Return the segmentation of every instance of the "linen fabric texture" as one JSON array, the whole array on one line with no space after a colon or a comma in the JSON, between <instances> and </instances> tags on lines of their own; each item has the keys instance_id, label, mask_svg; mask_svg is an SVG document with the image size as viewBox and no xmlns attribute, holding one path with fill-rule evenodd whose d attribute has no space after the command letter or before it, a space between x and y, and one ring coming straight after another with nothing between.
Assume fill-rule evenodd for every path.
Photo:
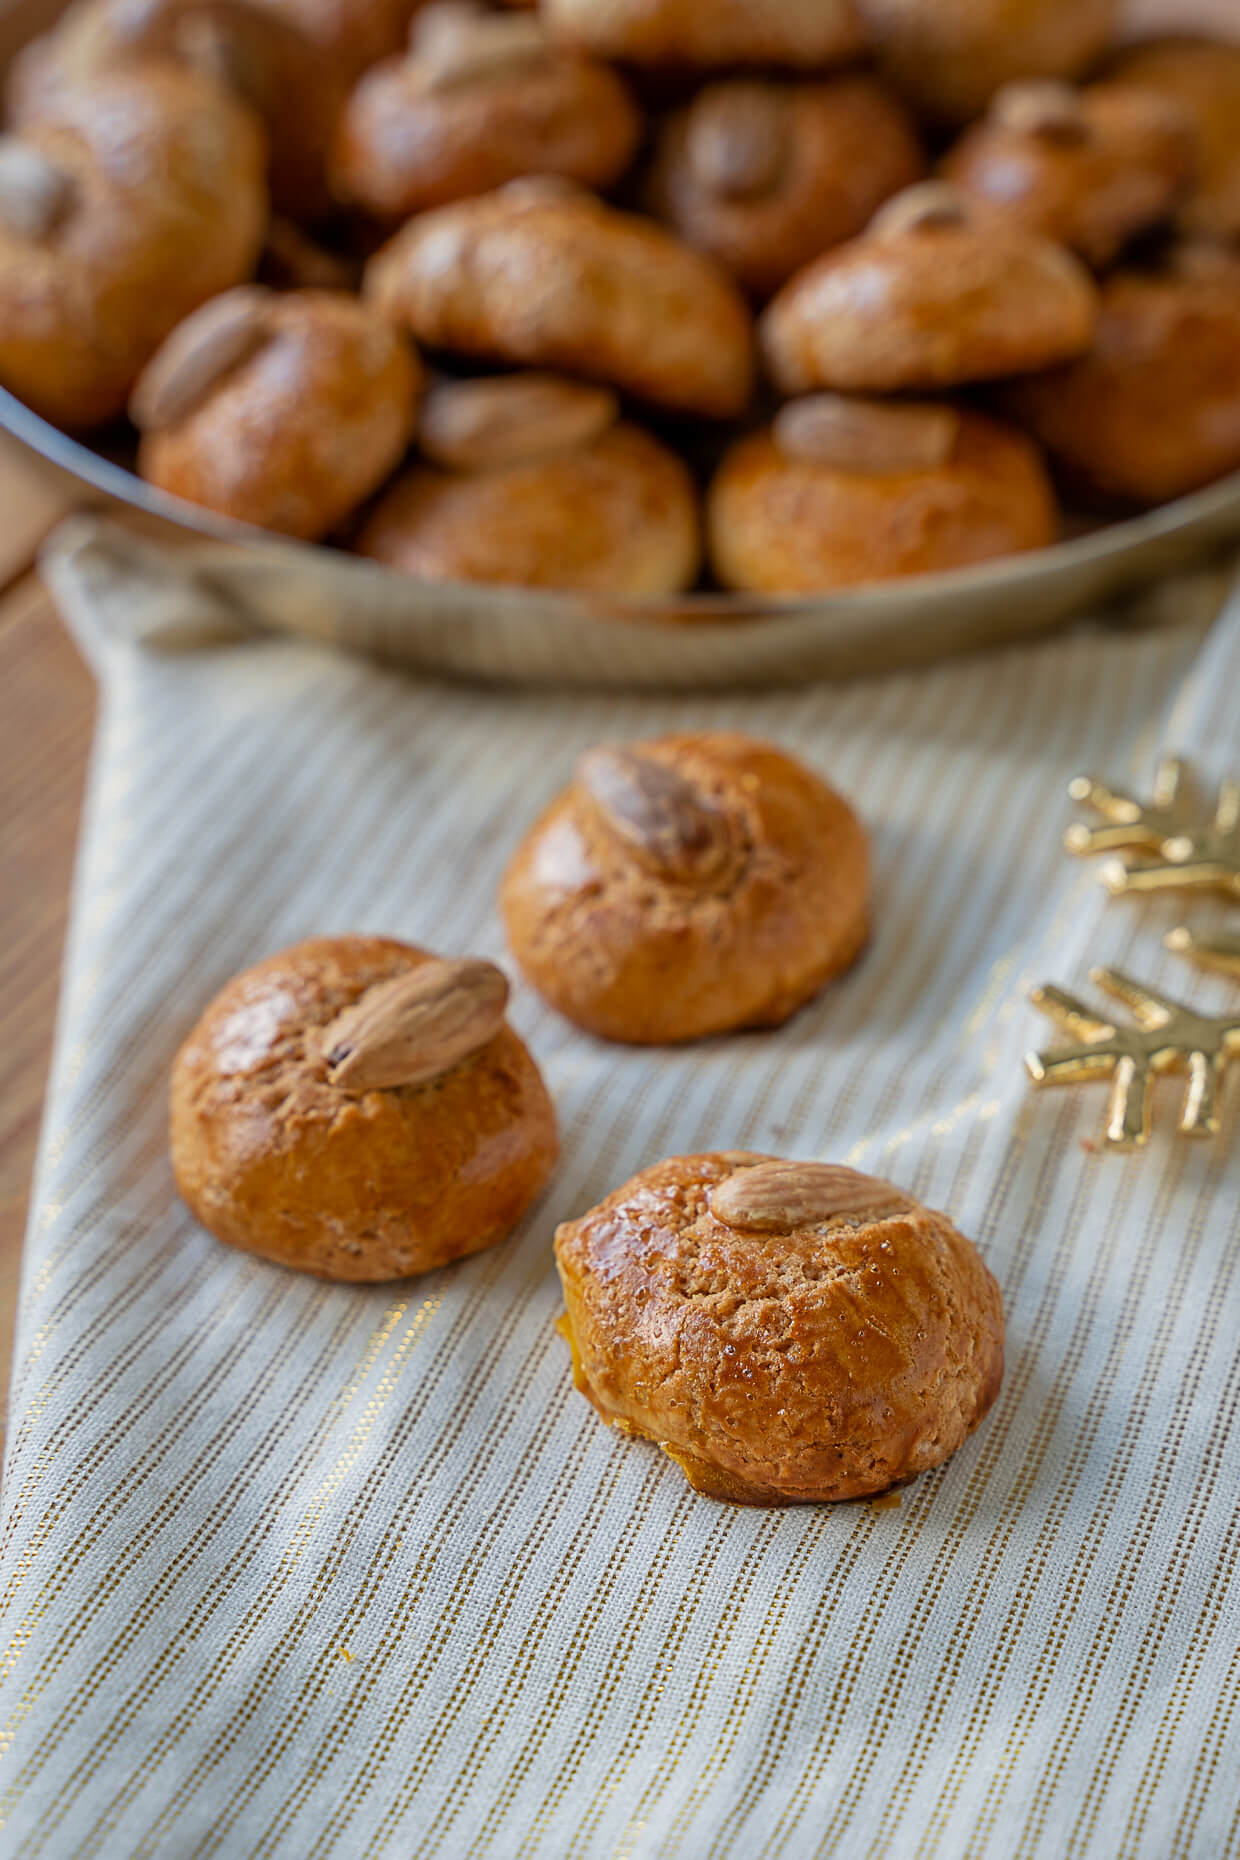
<instances>
[{"instance_id":1,"label":"linen fabric texture","mask_svg":"<svg viewBox=\"0 0 1240 1860\"><path fill-rule=\"evenodd\" d=\"M1240 1509L1240 1080L1232 1078L1220 1137L1197 1145L1176 1134L1177 1085L1160 1086L1146 1154L1103 1152L1104 1086L1033 1093L1021 1055L1055 1039L1026 997L1043 980L1089 994L1089 965L1110 962L1214 1012L1233 1005L1240 983L1196 971L1160 943L1171 924L1223 925L1227 908L1209 898L1108 902L1095 866L1063 854L1067 780L1085 770L1147 792L1160 748L1192 751L1208 781L1240 766L1240 597L1206 574L1162 593L1171 625L1091 630L911 674L752 696L572 696L426 684L311 644L259 638L169 656L127 636L169 591L92 577L52 552L54 588L102 683L56 1057L24 1266L4 1491L0 1692L0 1856L656 1859L743 1856L1157 1857L1240 1853ZM167 1160L165 1094L172 1054L209 998L236 970L303 936L363 929L510 964L495 910L496 884L518 838L592 743L695 728L740 728L798 753L852 798L876 839L875 938L858 966L783 1029L663 1052L607 1046L576 1032L516 981L510 1016L543 1066L563 1119L564 1157L549 1193L508 1243L432 1276L377 1288L323 1284L222 1248L178 1204ZM892 1179L974 1236L1004 1288L1008 1373L993 1414L950 1463L881 1505L736 1510L695 1495L657 1448L607 1431L571 1384L550 1245L553 1228L662 1155L733 1146L843 1162Z\"/></svg>"}]
</instances>

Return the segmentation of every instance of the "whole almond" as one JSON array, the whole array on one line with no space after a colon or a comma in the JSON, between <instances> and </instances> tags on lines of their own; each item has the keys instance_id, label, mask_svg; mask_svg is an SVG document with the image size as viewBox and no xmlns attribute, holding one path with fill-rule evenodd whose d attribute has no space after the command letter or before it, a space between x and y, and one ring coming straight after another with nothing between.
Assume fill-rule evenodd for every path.
<instances>
[{"instance_id":1,"label":"whole almond","mask_svg":"<svg viewBox=\"0 0 1240 1860\"><path fill-rule=\"evenodd\" d=\"M131 397L129 412L134 424L146 432L166 427L191 413L217 383L257 352L270 337L268 313L274 295L262 286L239 286L218 296L181 323L165 341L140 376Z\"/></svg>"},{"instance_id":2,"label":"whole almond","mask_svg":"<svg viewBox=\"0 0 1240 1860\"><path fill-rule=\"evenodd\" d=\"M620 747L600 747L586 753L578 762L577 777L609 831L633 851L644 864L664 878L684 883L701 882L716 874L727 853L725 820L719 810L705 802L692 784L667 765L637 751Z\"/></svg>"},{"instance_id":3,"label":"whole almond","mask_svg":"<svg viewBox=\"0 0 1240 1860\"><path fill-rule=\"evenodd\" d=\"M967 199L961 191L947 182L931 180L914 184L891 197L878 211L870 222L869 233L881 239L901 237L909 233L959 227L969 218Z\"/></svg>"},{"instance_id":4,"label":"whole almond","mask_svg":"<svg viewBox=\"0 0 1240 1860\"><path fill-rule=\"evenodd\" d=\"M1013 131L1056 142L1078 143L1086 139L1090 132L1089 118L1081 94L1069 85L1051 80L1021 80L1003 86L992 101L991 114L994 121Z\"/></svg>"},{"instance_id":5,"label":"whole almond","mask_svg":"<svg viewBox=\"0 0 1240 1860\"><path fill-rule=\"evenodd\" d=\"M411 39L411 54L418 74L427 91L440 91L520 71L544 62L549 57L549 42L543 24L532 13L489 14L469 4L453 4L453 0L425 7L415 18Z\"/></svg>"},{"instance_id":6,"label":"whole almond","mask_svg":"<svg viewBox=\"0 0 1240 1860\"><path fill-rule=\"evenodd\" d=\"M447 1072L491 1041L503 1026L509 989L505 976L495 965L478 959L434 960L372 987L325 1028L320 1038L331 1084L350 1094L424 1083Z\"/></svg>"},{"instance_id":7,"label":"whole almond","mask_svg":"<svg viewBox=\"0 0 1240 1860\"><path fill-rule=\"evenodd\" d=\"M46 238L61 224L73 204L75 189L73 179L35 146L16 137L0 135L0 222L12 235L33 240Z\"/></svg>"},{"instance_id":8,"label":"whole almond","mask_svg":"<svg viewBox=\"0 0 1240 1860\"><path fill-rule=\"evenodd\" d=\"M436 464L461 472L503 467L586 446L611 427L618 416L618 401L611 391L550 374L532 373L440 384L426 396L419 419L418 444L424 455Z\"/></svg>"},{"instance_id":9,"label":"whole almond","mask_svg":"<svg viewBox=\"0 0 1240 1860\"><path fill-rule=\"evenodd\" d=\"M774 1161L738 1170L711 1191L710 1203L713 1214L732 1229L742 1232L786 1232L831 1221L845 1221L856 1224L905 1211L913 1204L891 1184L842 1166L814 1162Z\"/></svg>"},{"instance_id":10,"label":"whole almond","mask_svg":"<svg viewBox=\"0 0 1240 1860\"><path fill-rule=\"evenodd\" d=\"M706 87L689 109L686 125L686 155L693 176L701 186L726 199L744 199L772 192L778 185L792 149L787 98L772 84L737 81Z\"/></svg>"},{"instance_id":11,"label":"whole almond","mask_svg":"<svg viewBox=\"0 0 1240 1860\"><path fill-rule=\"evenodd\" d=\"M781 451L792 457L856 472L878 473L931 468L944 464L951 455L960 427L960 417L953 408L931 403L891 403L823 393L791 401L779 410L773 423L773 435Z\"/></svg>"}]
</instances>

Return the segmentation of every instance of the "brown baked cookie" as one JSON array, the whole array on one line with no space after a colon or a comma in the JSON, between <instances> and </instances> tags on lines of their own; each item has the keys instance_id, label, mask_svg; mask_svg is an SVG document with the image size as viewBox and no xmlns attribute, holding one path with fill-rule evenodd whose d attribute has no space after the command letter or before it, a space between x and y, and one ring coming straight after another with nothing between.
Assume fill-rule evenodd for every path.
<instances>
[{"instance_id":1,"label":"brown baked cookie","mask_svg":"<svg viewBox=\"0 0 1240 1860\"><path fill-rule=\"evenodd\" d=\"M759 332L769 372L782 392L794 394L818 387L861 392L937 389L1046 367L1084 351L1091 340L1097 297L1088 273L1066 249L971 206L966 195L942 182L929 182L908 190L884 204L864 235L821 256L786 284L765 312Z\"/></svg>"},{"instance_id":2,"label":"brown baked cookie","mask_svg":"<svg viewBox=\"0 0 1240 1860\"><path fill-rule=\"evenodd\" d=\"M715 69L748 66L770 66L815 70L852 59L864 48L854 0L542 0L541 10L555 35L601 56L641 66Z\"/></svg>"},{"instance_id":3,"label":"brown baked cookie","mask_svg":"<svg viewBox=\"0 0 1240 1860\"><path fill-rule=\"evenodd\" d=\"M1110 66L1109 75L1114 85L1132 85L1157 92L1184 109L1192 122L1197 144L1197 179L1180 205L1177 224L1188 237L1229 241L1240 240L1240 46L1189 39L1166 39L1128 49Z\"/></svg>"},{"instance_id":4,"label":"brown baked cookie","mask_svg":"<svg viewBox=\"0 0 1240 1860\"><path fill-rule=\"evenodd\" d=\"M1112 36L1119 0L858 0L858 6L882 68L924 114L939 120L963 124L980 114L999 87L1013 80L1045 77L1074 79L1089 70L1103 54Z\"/></svg>"},{"instance_id":5,"label":"brown baked cookie","mask_svg":"<svg viewBox=\"0 0 1240 1860\"><path fill-rule=\"evenodd\" d=\"M243 972L217 995L177 1054L171 1081L171 1149L177 1187L196 1218L221 1241L279 1263L335 1280L382 1281L431 1270L504 1239L545 1186L557 1157L555 1113L534 1060L503 1017L509 987L490 962L442 960L396 940L349 936L306 941Z\"/></svg>"},{"instance_id":6,"label":"brown baked cookie","mask_svg":"<svg viewBox=\"0 0 1240 1860\"><path fill-rule=\"evenodd\" d=\"M424 209L488 191L524 174L539 173L563 176L602 188L617 180L630 163L641 135L642 119L621 77L600 62L552 45L541 22L529 13L487 14L469 0L445 0L417 14L408 55L382 63L363 75L342 118L333 162L337 191L380 219L399 219Z\"/></svg>"},{"instance_id":7,"label":"brown baked cookie","mask_svg":"<svg viewBox=\"0 0 1240 1860\"><path fill-rule=\"evenodd\" d=\"M805 593L957 568L1049 544L1058 530L1054 495L1036 448L1019 432L983 416L941 404L860 401L822 394L785 404L772 427L741 439L726 454L708 496L708 532L713 570L724 587L760 593Z\"/></svg>"},{"instance_id":8,"label":"brown baked cookie","mask_svg":"<svg viewBox=\"0 0 1240 1860\"><path fill-rule=\"evenodd\" d=\"M296 218L313 218L331 205L324 176L324 160L344 98L344 88L323 53L290 24L242 0L76 0L54 31L30 43L10 67L7 90L11 122L20 126L38 119L66 87L91 82L100 73L129 63L172 60L215 80L255 111L268 134L270 194L277 209Z\"/></svg>"},{"instance_id":9,"label":"brown baked cookie","mask_svg":"<svg viewBox=\"0 0 1240 1860\"><path fill-rule=\"evenodd\" d=\"M382 483L404 454L412 432L422 370L408 342L369 307L344 293L306 291L281 295L249 285L219 296L177 327L145 369L131 397L130 414L142 433L138 462L140 473L163 490L236 519L303 539L324 535Z\"/></svg>"},{"instance_id":10,"label":"brown baked cookie","mask_svg":"<svg viewBox=\"0 0 1240 1860\"><path fill-rule=\"evenodd\" d=\"M511 948L527 979L561 1014L600 1037L636 1044L669 1044L734 1029L780 1025L856 959L867 937L869 920L869 843L848 803L809 769L774 746L732 733L712 733L598 748L580 758L575 779L526 836L505 876L500 899Z\"/></svg>"},{"instance_id":11,"label":"brown baked cookie","mask_svg":"<svg viewBox=\"0 0 1240 1860\"><path fill-rule=\"evenodd\" d=\"M766 297L820 252L861 232L880 203L924 174L926 162L911 120L893 95L871 76L851 75L820 81L729 78L706 85L688 105L669 116L660 134L648 183L648 205L690 244L713 255L751 292Z\"/></svg>"},{"instance_id":12,"label":"brown baked cookie","mask_svg":"<svg viewBox=\"0 0 1240 1860\"><path fill-rule=\"evenodd\" d=\"M370 65L398 51L407 39L410 21L421 0L254 0L255 4L296 27L327 54L344 81L351 82Z\"/></svg>"},{"instance_id":13,"label":"brown baked cookie","mask_svg":"<svg viewBox=\"0 0 1240 1860\"><path fill-rule=\"evenodd\" d=\"M80 431L120 414L136 375L172 327L204 300L249 276L259 255L267 211L262 130L249 110L199 74L170 65L101 73L89 86L69 88L22 135L0 138L0 383L55 424Z\"/></svg>"},{"instance_id":14,"label":"brown baked cookie","mask_svg":"<svg viewBox=\"0 0 1240 1860\"><path fill-rule=\"evenodd\" d=\"M357 550L420 579L497 582L641 597L676 593L694 582L701 555L696 489L682 461L643 429L621 420L611 391L555 376L523 374L443 384L424 403L418 438L427 463L413 466L384 494L358 537Z\"/></svg>"},{"instance_id":15,"label":"brown baked cookie","mask_svg":"<svg viewBox=\"0 0 1240 1860\"><path fill-rule=\"evenodd\" d=\"M994 98L988 118L969 130L942 163L945 177L1001 216L1003 221L1068 245L1095 268L1106 264L1133 236L1167 218L1191 181L1195 163L1195 140L1188 112L1167 97L1135 85L1096 84L1080 90L1051 80L1007 85Z\"/></svg>"},{"instance_id":16,"label":"brown baked cookie","mask_svg":"<svg viewBox=\"0 0 1240 1860\"><path fill-rule=\"evenodd\" d=\"M605 381L654 404L726 419L740 413L748 402L753 380L752 325L746 303L721 268L650 222L616 210L564 181L543 176L514 182L493 193L427 212L410 222L369 262L363 288L378 308L430 346L466 355L554 369Z\"/></svg>"},{"instance_id":17,"label":"brown baked cookie","mask_svg":"<svg viewBox=\"0 0 1240 1860\"><path fill-rule=\"evenodd\" d=\"M949 1458L985 1416L999 1392L1005 1362L1001 1290L974 1247L948 1220L886 1182L840 1166L726 1152L669 1159L644 1170L582 1217L557 1228L555 1250L567 1311L561 1324L572 1349L574 1382L610 1426L656 1442L681 1468L694 1490L727 1502L767 1506L863 1498L902 1484Z\"/></svg>"},{"instance_id":18,"label":"brown baked cookie","mask_svg":"<svg viewBox=\"0 0 1240 1860\"><path fill-rule=\"evenodd\" d=\"M1117 271L1104 281L1096 337L1089 353L1065 367L1009 385L1004 398L1008 411L1034 434L1076 492L1145 506L1184 495L1240 468L1240 260L1222 253L1188 251L1175 257L1162 272Z\"/></svg>"}]
</instances>

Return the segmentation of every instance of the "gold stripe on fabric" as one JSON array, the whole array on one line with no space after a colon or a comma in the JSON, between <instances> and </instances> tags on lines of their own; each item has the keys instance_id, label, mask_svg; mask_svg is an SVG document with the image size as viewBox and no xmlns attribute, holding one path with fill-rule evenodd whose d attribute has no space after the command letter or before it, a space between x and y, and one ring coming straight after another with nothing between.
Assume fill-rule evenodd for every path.
<instances>
[{"instance_id":1,"label":"gold stripe on fabric","mask_svg":"<svg viewBox=\"0 0 1240 1860\"><path fill-rule=\"evenodd\" d=\"M265 1584L163 1731L123 1783L110 1812L112 1820L140 1790L147 1776L176 1744L185 1727L194 1722L202 1701L216 1689L223 1667L236 1658L289 1583L323 1517L331 1495L356 1460L443 1298L437 1297L422 1300L385 1365L382 1356L409 1308L408 1299L394 1302L370 1338L362 1360L346 1378L332 1404L327 1427L302 1450L299 1460L309 1466L355 1399L367 1396L366 1380L377 1368L381 1372L345 1447L322 1480L312 1502L288 1537L275 1579ZM271 1682L269 1658L264 1672L256 1675L243 1707L199 1756L190 1773L179 1780L177 1794L134 1852L151 1851L151 1843L177 1804L209 1770L218 1744L235 1740L254 1717ZM235 1560L212 1584L212 1598L200 1601L196 1624L182 1629L180 1639L197 1636L240 1579L243 1568L257 1553L258 1545L252 1541L244 1558ZM97 1822L81 1852L83 1858L100 1850L109 1837L107 1819ZM117 1737L126 1728L123 1722L97 1743L91 1757L96 1768L105 1760ZM278 1659L294 1636L290 1635L274 1657ZM310 1589L311 1597L322 1578L321 1569Z\"/></svg>"},{"instance_id":2,"label":"gold stripe on fabric","mask_svg":"<svg viewBox=\"0 0 1240 1860\"><path fill-rule=\"evenodd\" d=\"M423 1594L451 1537L454 1512L459 1515L468 1501L468 1491L460 1490L420 1553L401 1601L390 1609L383 1635L367 1651L364 1675L360 1675L343 1710L335 1716L328 1733L315 1752L314 1773L326 1767L347 1742L353 1726L382 1677L387 1659L403 1646L402 1626L414 1596ZM419 1468L420 1483L426 1487L467 1430L477 1401L488 1391L488 1371L516 1332L537 1284L531 1283L522 1299L513 1301L500 1330L491 1341L491 1353L475 1363L447 1429L440 1432L429 1455ZM334 1625L335 1636L350 1636L362 1630L369 1598L387 1573L403 1540L403 1509L418 1502L416 1488L409 1489L394 1508L364 1579L352 1592L347 1609ZM282 1725L279 1733L253 1761L245 1793L252 1793L272 1770L327 1685L323 1676L304 1691L298 1708ZM255 1857L274 1848L309 1790L310 1777L303 1773L251 1849ZM519 1413L520 1392L546 1354L546 1336L540 1336L521 1368L516 1393L505 1405L510 1425ZM402 1434L395 1433L358 1502L368 1501L372 1491L386 1487L385 1467L401 1446ZM315 1850L330 1842L330 1835L343 1806L341 1802L316 1832ZM442 1614L430 1636L423 1636L423 1658L429 1641L447 1642L449 1628ZM361 1771L372 1775L377 1763L372 1746L367 1759L355 1772L349 1795L359 1786ZM478 1294L456 1322L462 1334L480 1298ZM517 1494L513 1491L502 1508L506 1514L515 1506ZM410 1696L407 1679L401 1696ZM492 1518L490 1528L496 1531L499 1520ZM543 1426L550 1429L550 1417L544 1417Z\"/></svg>"},{"instance_id":3,"label":"gold stripe on fabric","mask_svg":"<svg viewBox=\"0 0 1240 1860\"><path fill-rule=\"evenodd\" d=\"M1068 1710L1041 1765L1017 1851L1028 1849L1036 1834L1043 1829L1067 1767L1081 1719L1098 1686L1103 1661L1116 1633L1117 1618L1109 1613L1096 1648L1087 1649L1086 1671L1080 1674L1068 1704ZM1153 1536L1172 1476L1173 1460L1166 1454L1157 1466L1151 1480L1150 1494L1127 1544L1128 1555L1139 1554ZM1092 1769L1082 1812L1086 1812L1100 1779L1108 1772L1104 1754L1113 1739L1109 1733L1091 1754ZM1134 1567L1126 1561L1111 1591L1111 1609L1130 1590ZM1200 1205L1191 1224L1186 1252L1195 1254L1203 1234L1204 1210ZM1167 1325L1160 1324L1148 1354L1156 1374L1165 1346ZM1136 1694L1135 1673L1130 1670L1114 1722L1122 1719ZM1196 1362L1195 1378L1200 1378L1204 1349L1204 1332L1198 1330L1189 1366ZM1217 1279L1204 1306L1208 1323L1217 1323L1218 1285ZM1156 1206L1144 1246L1155 1248L1160 1237ZM1178 1259L1175 1289L1184 1281L1185 1263ZM1164 1177L1162 1200L1169 1201L1167 1181ZM1178 1425L1173 1413L1172 1434ZM1149 1641L1149 1629L1142 1644Z\"/></svg>"},{"instance_id":4,"label":"gold stripe on fabric","mask_svg":"<svg viewBox=\"0 0 1240 1860\"><path fill-rule=\"evenodd\" d=\"M118 1737L123 1735L133 1714L140 1708L141 1687L137 1700L131 1699L119 1719L114 1718L108 1730L100 1733L75 1773L83 1781L103 1762ZM246 1261L244 1276L236 1287L239 1292L256 1274L265 1276L280 1295L291 1294L297 1283L290 1277L275 1275L258 1261ZM352 1400L363 1379L359 1363L335 1401L326 1432ZM63 1715L25 1765L25 1772L34 1770L37 1760L47 1760L64 1729ZM362 1359L368 1372L381 1351L383 1339L391 1332L387 1319L379 1328L378 1338L372 1333L369 1349ZM142 1683L155 1684L169 1662L176 1659L176 1648L166 1647ZM129 1631L127 1627L100 1663L110 1668L123 1655ZM83 1614L99 1612L113 1593L111 1586L93 1595ZM310 1460L321 1447L323 1437L314 1437L303 1449L300 1457ZM314 1299L317 1304L330 1295L328 1288L316 1288ZM175 1514L175 1502L165 1505L164 1523ZM203 1545L198 1543L189 1559L189 1568L202 1552ZM296 1329L291 1327L286 1337L290 1347L296 1340ZM84 1703L90 1702L94 1692L87 1690L81 1694ZM145 1614L138 1618L137 1627L146 1626L149 1617ZM220 1602L206 1604L208 1615ZM150 1750L143 1762L149 1762L156 1754ZM129 1780L136 1784L139 1766L135 1766L135 1776ZM23 1786L28 1786L30 1777L24 1773ZM184 1567L177 1571L178 1577L188 1573ZM89 1841L83 1852L91 1849Z\"/></svg>"},{"instance_id":5,"label":"gold stripe on fabric","mask_svg":"<svg viewBox=\"0 0 1240 1860\"><path fill-rule=\"evenodd\" d=\"M994 1830L1018 1754L1025 1746L1027 1729L1049 1693L1058 1662L1069 1640L1078 1605L1085 1599L1093 1557L1081 1561L1091 1542L1100 1551L1110 1518L1110 1507L1137 1449L1142 1421L1152 1398L1162 1357L1196 1253L1181 1255L1126 1421L1119 1451L1110 1466L1096 1508L1094 1529L1087 1534L1064 1584L1069 1597L1057 1612L1047 1640L1038 1651L1038 1673L1006 1735L1003 1755L990 1778L967 1851L979 1853ZM1108 1399L1133 1336L1138 1308L1147 1291L1153 1261L1157 1254L1159 1226L1156 1209L1133 1261L1108 1358L1100 1370L1099 1387ZM1038 1583L1046 1574L1059 1526L1078 1481L1067 1490L1062 1483L1051 1501L1028 1564L1021 1596L1008 1617L1018 1625L1004 1634L1005 1643L1012 1644L1021 1630ZM941 1800L947 1813L967 1772L963 1748L952 1764ZM1105 1244L1110 1251L1113 1236L1125 1240L1130 1195L1112 1210ZM1142 1540L1153 1532L1155 1506L1143 1511ZM1069 1456L1070 1468L1083 1458L1088 1444L1078 1440ZM988 1722L1000 1671L979 1730ZM1097 1391L1088 1405L1089 1413L1099 1406ZM1108 1611L1112 1630L1117 1626L1117 1615Z\"/></svg>"}]
</instances>

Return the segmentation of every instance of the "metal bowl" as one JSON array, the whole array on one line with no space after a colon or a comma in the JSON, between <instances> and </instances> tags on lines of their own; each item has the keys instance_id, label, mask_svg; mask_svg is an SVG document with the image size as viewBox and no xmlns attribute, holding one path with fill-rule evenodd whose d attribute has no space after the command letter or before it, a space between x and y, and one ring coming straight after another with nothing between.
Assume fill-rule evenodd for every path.
<instances>
[{"instance_id":1,"label":"metal bowl","mask_svg":"<svg viewBox=\"0 0 1240 1860\"><path fill-rule=\"evenodd\" d=\"M422 583L343 551L279 539L160 493L127 470L61 433L0 389L0 423L32 449L108 498L201 539L183 560L237 600L256 623L381 656L423 670L505 682L654 688L751 686L847 676L915 664L1045 631L1200 559L1240 536L1240 474L1148 513L1042 549L960 571L915 577L829 595L783 600L712 594L643 602L469 584Z\"/></svg>"},{"instance_id":2,"label":"metal bowl","mask_svg":"<svg viewBox=\"0 0 1240 1860\"><path fill-rule=\"evenodd\" d=\"M820 596L780 599L703 593L656 601L613 600L487 585L422 583L341 550L285 541L156 491L120 463L65 435L0 389L0 427L108 500L214 544L191 552L194 564L245 606L256 622L390 658L420 669L499 681L655 688L770 684L850 675L912 664L1045 631L1200 558L1240 535L1240 474L1160 508L1044 549L959 571L915 577ZM12 0L0 25L0 66L62 10L63 0Z\"/></svg>"}]
</instances>

